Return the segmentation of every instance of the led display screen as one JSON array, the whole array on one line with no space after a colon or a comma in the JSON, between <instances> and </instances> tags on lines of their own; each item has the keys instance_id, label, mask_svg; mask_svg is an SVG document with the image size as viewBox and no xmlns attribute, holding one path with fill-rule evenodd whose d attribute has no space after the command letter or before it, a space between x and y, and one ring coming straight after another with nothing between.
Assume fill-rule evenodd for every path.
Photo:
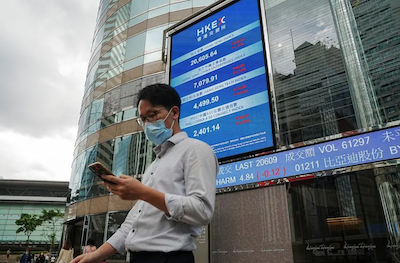
<instances>
[{"instance_id":1,"label":"led display screen","mask_svg":"<svg viewBox=\"0 0 400 263\"><path fill-rule=\"evenodd\" d=\"M398 158L400 158L400 126L391 128L344 138L332 141L276 153L248 160L222 165L220 165L219 172L216 183L218 188L233 186L270 180L335 169Z\"/></svg>"},{"instance_id":2,"label":"led display screen","mask_svg":"<svg viewBox=\"0 0 400 263\"><path fill-rule=\"evenodd\" d=\"M171 36L169 73L170 85L176 89L182 100L180 123L181 128L191 137L203 140L211 146L219 159L224 159L245 154L252 153L274 147L274 137L271 116L270 97L265 48L258 0L240 0L221 9L181 30Z\"/></svg>"}]
</instances>

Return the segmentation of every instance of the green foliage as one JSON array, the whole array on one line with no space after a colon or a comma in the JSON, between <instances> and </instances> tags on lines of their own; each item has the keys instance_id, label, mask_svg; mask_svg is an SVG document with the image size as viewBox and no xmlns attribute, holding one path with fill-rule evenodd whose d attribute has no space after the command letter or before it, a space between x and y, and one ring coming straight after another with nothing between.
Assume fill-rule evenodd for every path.
<instances>
[{"instance_id":1,"label":"green foliage","mask_svg":"<svg viewBox=\"0 0 400 263\"><path fill-rule=\"evenodd\" d=\"M27 242L29 243L30 236L35 229L42 224L42 220L36 215L32 215L24 213L22 215L21 213L20 219L16 220L15 223L16 225L20 226L16 231L16 233L24 232L24 233L27 237Z\"/></svg>"},{"instance_id":2,"label":"green foliage","mask_svg":"<svg viewBox=\"0 0 400 263\"><path fill-rule=\"evenodd\" d=\"M44 221L42 222L47 222L52 224L50 231L43 234L49 240L50 244L50 253L55 243L56 233L56 226L59 220L60 220L64 217L64 213L57 209L58 210L48 209L50 210L42 209L42 215L40 216L40 220Z\"/></svg>"},{"instance_id":3,"label":"green foliage","mask_svg":"<svg viewBox=\"0 0 400 263\"><path fill-rule=\"evenodd\" d=\"M53 210L54 209L45 210L47 209L42 209L42 214L40 217L41 220L46 221L50 223L51 223L55 224L56 222L64 217L64 213L62 213L59 209Z\"/></svg>"}]
</instances>

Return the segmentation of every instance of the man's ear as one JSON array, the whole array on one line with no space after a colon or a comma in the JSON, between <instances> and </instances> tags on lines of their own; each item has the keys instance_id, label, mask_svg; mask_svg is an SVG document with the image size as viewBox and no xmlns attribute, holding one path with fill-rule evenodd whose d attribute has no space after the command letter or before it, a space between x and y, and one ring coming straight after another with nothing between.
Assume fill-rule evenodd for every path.
<instances>
[{"instance_id":1,"label":"man's ear","mask_svg":"<svg viewBox=\"0 0 400 263\"><path fill-rule=\"evenodd\" d=\"M172 109L173 117L174 120L178 120L180 115L180 110L178 106L174 106Z\"/></svg>"}]
</instances>

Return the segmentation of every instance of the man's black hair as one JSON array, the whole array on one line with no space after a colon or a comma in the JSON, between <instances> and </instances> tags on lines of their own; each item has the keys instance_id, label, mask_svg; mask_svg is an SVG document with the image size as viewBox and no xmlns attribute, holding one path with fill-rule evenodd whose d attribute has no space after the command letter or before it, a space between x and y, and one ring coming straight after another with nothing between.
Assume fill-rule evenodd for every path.
<instances>
[{"instance_id":1,"label":"man's black hair","mask_svg":"<svg viewBox=\"0 0 400 263\"><path fill-rule=\"evenodd\" d=\"M166 109L170 110L174 106L178 106L179 110L181 105L181 100L179 95L174 88L166 84L155 84L147 86L139 91L137 95L137 108L140 101L145 100L149 101L153 106L161 105L165 107Z\"/></svg>"}]
</instances>

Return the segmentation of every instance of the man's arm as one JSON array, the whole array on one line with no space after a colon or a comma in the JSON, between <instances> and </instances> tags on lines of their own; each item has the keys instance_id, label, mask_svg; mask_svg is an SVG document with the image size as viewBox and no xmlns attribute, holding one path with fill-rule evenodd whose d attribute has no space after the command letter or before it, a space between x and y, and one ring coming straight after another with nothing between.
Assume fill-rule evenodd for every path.
<instances>
[{"instance_id":1,"label":"man's arm","mask_svg":"<svg viewBox=\"0 0 400 263\"><path fill-rule=\"evenodd\" d=\"M184 174L184 178L186 191L186 195L182 196L170 194L165 194L165 201L170 215L169 219L193 225L207 225L211 220L214 212L216 188L216 179L218 171L218 162L211 147L204 143L198 142L189 152L185 153Z\"/></svg>"}]
</instances>

